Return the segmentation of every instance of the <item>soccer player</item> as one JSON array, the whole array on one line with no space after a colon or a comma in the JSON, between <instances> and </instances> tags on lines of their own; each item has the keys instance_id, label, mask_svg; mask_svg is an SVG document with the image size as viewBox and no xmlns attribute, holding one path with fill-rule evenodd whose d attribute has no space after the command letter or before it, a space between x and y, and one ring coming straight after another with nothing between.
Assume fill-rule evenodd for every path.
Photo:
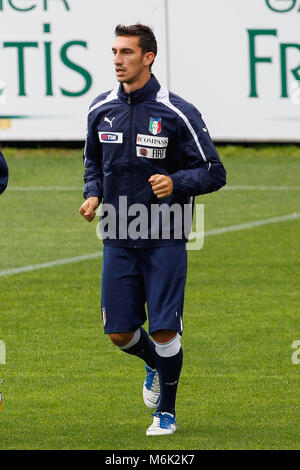
<instances>
[{"instance_id":1,"label":"soccer player","mask_svg":"<svg viewBox=\"0 0 300 470\"><path fill-rule=\"evenodd\" d=\"M1 151L0 152L0 194L2 194L6 188L8 183L8 168L5 160L3 155Z\"/></svg>"},{"instance_id":2,"label":"soccer player","mask_svg":"<svg viewBox=\"0 0 300 470\"><path fill-rule=\"evenodd\" d=\"M181 344L183 308L187 263L186 232L180 238L174 235L178 226L172 217L162 219L159 214L154 221L150 216L155 206L168 209L191 207L194 196L219 190L226 183L226 173L200 113L194 106L161 86L151 71L157 51L157 43L153 31L147 26L137 24L130 26L118 25L115 30L115 41L112 48L115 71L119 85L114 89L99 95L93 102L89 110L87 135L84 153L85 175L84 202L79 210L82 216L90 222L94 219L96 210L102 200L106 207L113 206L116 216L116 224L107 237L103 237L102 292L101 302L104 331L121 351L139 357L145 362L146 376L143 386L143 396L146 406L154 410L153 421L145 435L162 435L175 433L177 426L175 407L178 383L182 367L183 355ZM140 220L140 237L133 236L129 230L137 205L145 209L149 216ZM149 335L142 326L147 319L145 305L148 313ZM121 197L126 197L128 213L121 201ZM169 233L168 237L163 236L167 227Z\"/></svg>"}]
</instances>

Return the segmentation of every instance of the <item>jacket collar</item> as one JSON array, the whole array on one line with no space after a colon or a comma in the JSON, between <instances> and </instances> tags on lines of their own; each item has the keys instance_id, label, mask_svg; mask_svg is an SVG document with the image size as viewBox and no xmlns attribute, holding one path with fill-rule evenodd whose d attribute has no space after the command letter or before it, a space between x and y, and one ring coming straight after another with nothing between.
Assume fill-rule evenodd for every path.
<instances>
[{"instance_id":1,"label":"jacket collar","mask_svg":"<svg viewBox=\"0 0 300 470\"><path fill-rule=\"evenodd\" d=\"M143 87L132 92L128 94L125 91L122 84L120 84L118 92L118 96L121 100L128 101L129 96L132 102L133 101L134 102L143 101L152 97L156 97L157 93L161 87L158 81L155 76L151 73L151 77L147 83Z\"/></svg>"}]
</instances>

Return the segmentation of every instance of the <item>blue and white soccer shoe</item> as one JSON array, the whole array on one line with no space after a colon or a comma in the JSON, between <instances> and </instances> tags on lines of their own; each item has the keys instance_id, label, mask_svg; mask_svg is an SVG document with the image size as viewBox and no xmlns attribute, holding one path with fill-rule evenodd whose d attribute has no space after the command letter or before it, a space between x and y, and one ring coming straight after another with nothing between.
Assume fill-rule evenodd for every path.
<instances>
[{"instance_id":1,"label":"blue and white soccer shoe","mask_svg":"<svg viewBox=\"0 0 300 470\"><path fill-rule=\"evenodd\" d=\"M152 425L147 429L146 434L147 436L156 435L163 435L172 434L176 431L177 427L176 417L173 415L169 413L165 412L158 412L153 415L154 417Z\"/></svg>"},{"instance_id":2,"label":"blue and white soccer shoe","mask_svg":"<svg viewBox=\"0 0 300 470\"><path fill-rule=\"evenodd\" d=\"M159 402L160 396L160 389L158 372L152 369L146 365L146 377L143 386L143 397L145 405L149 408L156 410Z\"/></svg>"}]
</instances>

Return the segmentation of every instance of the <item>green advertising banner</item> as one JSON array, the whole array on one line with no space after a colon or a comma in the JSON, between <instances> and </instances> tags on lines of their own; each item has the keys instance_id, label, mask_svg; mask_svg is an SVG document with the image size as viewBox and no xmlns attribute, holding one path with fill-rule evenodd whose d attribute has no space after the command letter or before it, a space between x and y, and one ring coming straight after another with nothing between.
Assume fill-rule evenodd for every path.
<instances>
[{"instance_id":1,"label":"green advertising banner","mask_svg":"<svg viewBox=\"0 0 300 470\"><path fill-rule=\"evenodd\" d=\"M161 56L157 61L162 81L166 79L165 55L164 46L165 41L164 22L164 2L157 0L148 5L144 2L132 0L130 9L121 1L104 2L100 0L0 0L0 140L85 140L86 118L90 103L100 93L115 87L117 83L114 74L111 48L114 40L114 30L117 23L148 22L155 27L156 33L161 43Z\"/></svg>"},{"instance_id":2,"label":"green advertising banner","mask_svg":"<svg viewBox=\"0 0 300 470\"><path fill-rule=\"evenodd\" d=\"M199 107L215 139L221 141L265 141L300 142L300 0L216 0L192 2L185 2L184 7L180 0L171 0L170 4L169 23L171 52L170 57L170 86L180 94L184 94ZM190 8L194 4L193 15Z\"/></svg>"}]
</instances>

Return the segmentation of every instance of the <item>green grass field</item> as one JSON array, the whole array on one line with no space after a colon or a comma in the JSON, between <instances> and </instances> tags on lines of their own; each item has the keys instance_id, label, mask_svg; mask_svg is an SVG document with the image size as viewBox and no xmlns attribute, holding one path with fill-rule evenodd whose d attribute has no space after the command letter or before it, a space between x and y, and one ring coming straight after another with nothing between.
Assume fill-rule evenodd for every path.
<instances>
[{"instance_id":1,"label":"green grass field","mask_svg":"<svg viewBox=\"0 0 300 470\"><path fill-rule=\"evenodd\" d=\"M145 431L152 421L144 406L141 393L145 370L142 362L117 350L103 333L99 311L100 295L101 258L35 269L35 265L71 258L100 251L102 246L96 235L96 222L89 224L77 213L82 200L82 151L61 149L3 149L10 168L10 187L0 198L0 339L6 343L6 364L0 364L4 408L0 414L0 449L112 449L116 450L277 449L300 449L299 421L300 416L299 393L300 364L292 363L292 343L300 338L300 282L300 149L293 146L254 147L226 146L219 149L228 174L228 188L197 199L205 205L205 231L210 232L201 251L188 251L189 265L184 316L185 328L183 337L184 361L177 402L178 432L171 436L145 437ZM28 272L9 271L26 266L33 266ZM210 230L224 228L223 232L214 235ZM263 221L260 226L245 223ZM295 213L294 219L283 218ZM229 228L241 224L235 231Z\"/></svg>"}]
</instances>

